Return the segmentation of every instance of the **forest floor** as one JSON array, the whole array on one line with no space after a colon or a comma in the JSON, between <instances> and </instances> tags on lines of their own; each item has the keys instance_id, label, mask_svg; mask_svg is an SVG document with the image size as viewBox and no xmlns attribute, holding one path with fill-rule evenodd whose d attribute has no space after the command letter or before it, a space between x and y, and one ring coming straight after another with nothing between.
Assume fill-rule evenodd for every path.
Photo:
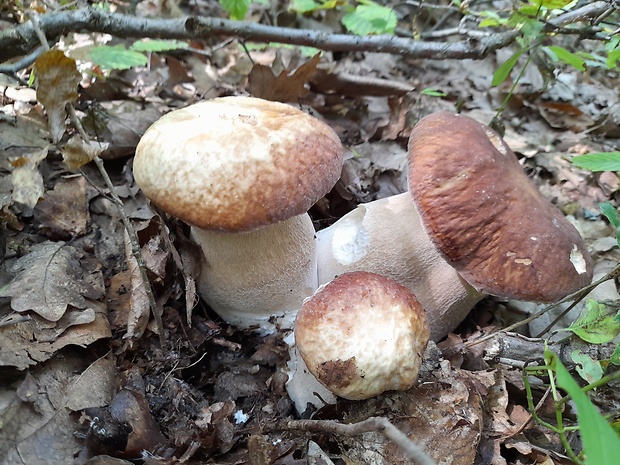
<instances>
[{"instance_id":1,"label":"forest floor","mask_svg":"<svg viewBox=\"0 0 620 465\"><path fill-rule=\"evenodd\" d=\"M511 89L513 78L492 89L492 74L515 50L503 49L482 60L423 60L376 53L322 53L319 59L296 47L248 46L229 40L219 43L191 43L200 50L150 54L149 66L113 72L106 78L84 77L77 109L90 136L110 144L101 155L127 216L136 229L162 319L161 334L136 275L121 216L98 169L90 163L77 170L68 168L51 144L45 113L33 89L0 80L3 91L0 123L2 248L0 326L0 464L130 464L140 460L148 464L406 464L402 451L376 431L350 436L282 423L296 416L285 388L288 351L282 334L264 337L226 325L202 302L186 302L198 262L187 242L188 226L153 212L132 178L132 156L137 142L148 126L170 110L223 95L248 95L290 102L320 118L335 130L349 153L339 184L309 212L318 231L360 204L406 191L407 139L414 124L425 115L441 110L458 111L488 125ZM514 332L495 335L480 345L469 343L538 311L542 306L487 297L443 342L429 345L418 385L407 392L385 394L366 401L341 401L313 413L312 419L354 423L375 416L386 417L440 464L571 464L556 433L535 421L529 413L522 366L542 362L545 340L535 336L560 313L557 309ZM504 137L539 190L566 215L583 236L595 262L595 277L603 276L620 262L615 233L598 209L599 202L618 200L618 176L611 172L592 173L572 166L571 157L584 153L617 150L620 139L620 109L617 72L558 68L553 79L533 63L526 69L500 118L505 127ZM558 332L549 344L569 367L576 367L570 353L577 350L596 360L608 359L614 344L590 345ZM543 382L532 388L538 416L552 423L557 412ZM78 61L92 44L92 35L71 34L59 46ZM620 389L601 388L593 398L602 411L618 412ZM600 301L619 301L614 280L597 287L592 297ZM578 305L553 328L567 327L582 310ZM24 200L36 195L33 207L14 201L19 190ZM571 432L567 439L579 451L579 435Z\"/></svg>"}]
</instances>

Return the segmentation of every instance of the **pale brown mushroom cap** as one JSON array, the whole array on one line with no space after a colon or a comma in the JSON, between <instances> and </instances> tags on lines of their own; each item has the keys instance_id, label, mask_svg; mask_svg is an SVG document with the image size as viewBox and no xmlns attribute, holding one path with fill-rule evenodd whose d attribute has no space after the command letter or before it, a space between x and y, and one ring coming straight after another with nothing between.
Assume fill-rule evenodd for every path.
<instances>
[{"instance_id":1,"label":"pale brown mushroom cap","mask_svg":"<svg viewBox=\"0 0 620 465\"><path fill-rule=\"evenodd\" d=\"M339 178L343 161L343 149L339 139L331 128L317 119L289 105L248 97L223 97L199 103L168 113L151 126L139 142L134 161L134 174L136 181L148 198L161 209L199 228L234 232L250 230L287 219L305 212L331 189Z\"/></svg>"},{"instance_id":2,"label":"pale brown mushroom cap","mask_svg":"<svg viewBox=\"0 0 620 465\"><path fill-rule=\"evenodd\" d=\"M369 398L389 390L406 390L414 384L429 337L429 329L423 309L411 291L393 280L374 273L354 272L341 275L322 287L311 297L305 301L297 317L295 328L295 342L309 370L320 382L336 395L353 400Z\"/></svg>"},{"instance_id":3,"label":"pale brown mushroom cap","mask_svg":"<svg viewBox=\"0 0 620 465\"><path fill-rule=\"evenodd\" d=\"M513 299L543 302L556 301L590 283L592 278L592 263L584 242L575 228L568 222L557 208L544 198L526 176L513 152L494 131L469 117L441 112L424 117L413 129L409 142L410 167L409 172L409 188L429 235L440 251L465 280L481 292Z\"/></svg>"}]
</instances>

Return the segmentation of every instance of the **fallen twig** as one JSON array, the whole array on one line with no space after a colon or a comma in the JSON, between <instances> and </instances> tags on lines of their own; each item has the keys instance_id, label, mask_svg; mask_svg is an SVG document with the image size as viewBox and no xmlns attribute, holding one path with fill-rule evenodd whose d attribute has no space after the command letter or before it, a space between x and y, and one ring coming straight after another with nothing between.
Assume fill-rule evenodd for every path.
<instances>
[{"instance_id":1,"label":"fallen twig","mask_svg":"<svg viewBox=\"0 0 620 465\"><path fill-rule=\"evenodd\" d=\"M400 447L408 458L419 465L436 465L435 461L427 455L405 434L384 417L371 417L363 421L356 423L345 424L329 420L288 420L278 421L264 429L266 432L275 431L292 430L323 433L328 433L347 436L354 436L369 432L377 432L382 434Z\"/></svg>"},{"instance_id":2,"label":"fallen twig","mask_svg":"<svg viewBox=\"0 0 620 465\"><path fill-rule=\"evenodd\" d=\"M312 46L325 51L360 51L390 53L419 58L444 59L448 58L463 59L467 58L482 59L490 53L511 43L519 35L518 30L492 34L477 41L471 39L450 43L427 42L387 35L365 36L326 33L321 31L262 25L253 22L237 21L209 17L191 16L173 19L138 18L133 16L89 8L41 15L38 19L40 29L49 37L56 37L75 31L101 32L124 38L131 37L173 39L204 39L219 35L261 42L277 42L303 46ZM32 20L0 33L0 61L29 53L39 44Z\"/></svg>"},{"instance_id":3,"label":"fallen twig","mask_svg":"<svg viewBox=\"0 0 620 465\"><path fill-rule=\"evenodd\" d=\"M563 303L573 301L571 305L565 310L536 337L540 337L549 330L579 302L585 298L594 288L606 281L620 277L620 264L616 268L595 282L571 294L559 301L552 304L533 314L527 318L517 322L505 328L498 330L479 339L467 342L465 346L470 347L487 341L499 333L505 333L516 329L529 323Z\"/></svg>"}]
</instances>

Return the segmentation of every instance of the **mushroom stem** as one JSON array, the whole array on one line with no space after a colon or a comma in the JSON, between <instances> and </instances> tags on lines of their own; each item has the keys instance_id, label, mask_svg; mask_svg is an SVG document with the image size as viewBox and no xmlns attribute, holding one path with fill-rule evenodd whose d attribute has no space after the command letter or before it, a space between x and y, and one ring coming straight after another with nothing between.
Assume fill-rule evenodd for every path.
<instances>
[{"instance_id":1,"label":"mushroom stem","mask_svg":"<svg viewBox=\"0 0 620 465\"><path fill-rule=\"evenodd\" d=\"M414 293L427 313L432 340L439 340L455 328L466 316L476 303L485 297L470 285L447 263L433 244L426 231L409 193L405 193L360 205L331 226L317 233L318 280L320 285L329 282L336 276L353 271L368 271L391 278L408 288Z\"/></svg>"},{"instance_id":2,"label":"mushroom stem","mask_svg":"<svg viewBox=\"0 0 620 465\"><path fill-rule=\"evenodd\" d=\"M277 327L292 328L296 314L304 298L312 294L317 287L316 249L314 229L309 214L302 214L281 222L248 232L230 233L218 232L192 227L190 236L202 248L201 274L197 281L197 291L214 311L229 323L242 328L258 326L263 333L273 332Z\"/></svg>"}]
</instances>

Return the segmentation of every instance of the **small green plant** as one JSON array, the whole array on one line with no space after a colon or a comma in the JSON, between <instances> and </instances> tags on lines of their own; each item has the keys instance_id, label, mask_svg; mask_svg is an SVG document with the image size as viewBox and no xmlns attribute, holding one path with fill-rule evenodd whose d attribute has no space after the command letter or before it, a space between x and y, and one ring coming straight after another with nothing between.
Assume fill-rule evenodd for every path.
<instances>
[{"instance_id":1,"label":"small green plant","mask_svg":"<svg viewBox=\"0 0 620 465\"><path fill-rule=\"evenodd\" d=\"M557 433L571 459L578 465L607 465L616 464L620 455L620 438L618 434L596 408L586 393L620 377L619 371L606 376L601 376L595 381L583 387L578 384L555 354L546 348L545 353L545 364L541 366L525 367L523 374L527 397L528 407L534 419L540 424ZM539 417L534 404L530 380L532 376L541 377L548 376L548 384L555 407L555 423L547 422ZM570 399L577 410L577 425L567 425L563 414ZM571 446L567 435L578 430L582 438L583 448L582 453L576 453ZM567 393L566 397L562 396L560 389Z\"/></svg>"},{"instance_id":2,"label":"small green plant","mask_svg":"<svg viewBox=\"0 0 620 465\"><path fill-rule=\"evenodd\" d=\"M496 118L502 112L514 92L526 69L534 61L555 67L562 64L571 66L584 73L590 67L604 67L608 69L617 69L620 58L620 38L615 27L610 24L603 24L599 26L601 36L607 36L607 40L602 41L601 54L595 54L582 51L570 51L560 45L547 45L547 41L554 38L555 30L550 21L555 14L562 13L575 6L577 2L570 0L529 0L528 2L513 10L507 16L502 16L496 11L486 10L475 13L467 12L480 18L479 28L487 28L508 27L520 32L516 40L520 48L495 70L492 81L492 86L496 87L505 81L524 55L527 57L507 96L497 112ZM574 26L567 26L568 30Z\"/></svg>"},{"instance_id":3,"label":"small green plant","mask_svg":"<svg viewBox=\"0 0 620 465\"><path fill-rule=\"evenodd\" d=\"M397 24L397 17L392 9L369 0L357 0L355 5L346 0L291 0L288 10L298 14L308 14L324 10L341 10L345 13L341 20L342 24L350 33L363 36L377 34L393 34ZM252 0L220 0L220 4L233 20L244 20ZM256 3L266 3L262 1Z\"/></svg>"}]
</instances>

